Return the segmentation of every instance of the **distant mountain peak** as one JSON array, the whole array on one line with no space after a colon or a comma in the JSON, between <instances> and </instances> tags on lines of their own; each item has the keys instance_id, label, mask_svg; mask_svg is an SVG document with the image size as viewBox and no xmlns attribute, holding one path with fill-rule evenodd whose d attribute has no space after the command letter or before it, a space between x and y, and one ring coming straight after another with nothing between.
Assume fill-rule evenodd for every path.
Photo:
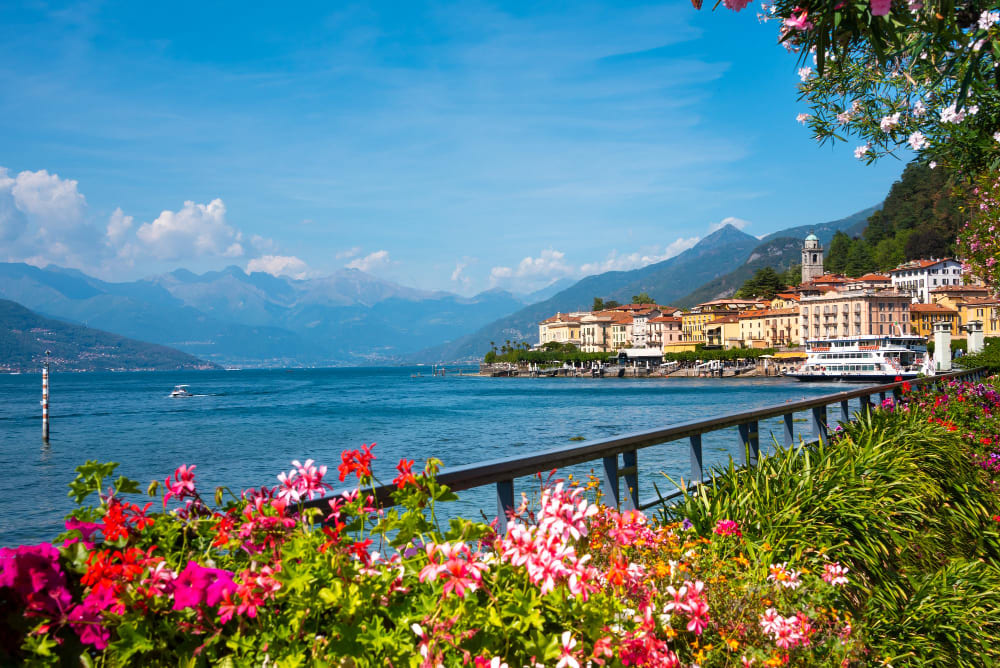
<instances>
[{"instance_id":1,"label":"distant mountain peak","mask_svg":"<svg viewBox=\"0 0 1000 668\"><path fill-rule=\"evenodd\" d=\"M695 247L707 245L714 245L735 243L747 240L757 240L755 237L737 228L731 224L727 224L701 239Z\"/></svg>"}]
</instances>

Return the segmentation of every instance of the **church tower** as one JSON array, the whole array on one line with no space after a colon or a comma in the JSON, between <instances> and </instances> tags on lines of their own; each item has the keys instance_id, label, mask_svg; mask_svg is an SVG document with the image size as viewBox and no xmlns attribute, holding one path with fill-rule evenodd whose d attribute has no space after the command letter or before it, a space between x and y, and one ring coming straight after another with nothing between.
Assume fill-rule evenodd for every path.
<instances>
[{"instance_id":1,"label":"church tower","mask_svg":"<svg viewBox=\"0 0 1000 668\"><path fill-rule=\"evenodd\" d=\"M806 238L802 252L802 260L801 264L802 278L802 282L806 283L817 277L823 275L823 249L820 245L818 238L813 234L810 233Z\"/></svg>"}]
</instances>

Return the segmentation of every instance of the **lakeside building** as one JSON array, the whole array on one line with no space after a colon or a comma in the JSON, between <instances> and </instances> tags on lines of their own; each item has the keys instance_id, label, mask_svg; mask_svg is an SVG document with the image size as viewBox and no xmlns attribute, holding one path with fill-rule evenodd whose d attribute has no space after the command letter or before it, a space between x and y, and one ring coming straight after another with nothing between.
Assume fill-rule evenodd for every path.
<instances>
[{"instance_id":1,"label":"lakeside building","mask_svg":"<svg viewBox=\"0 0 1000 668\"><path fill-rule=\"evenodd\" d=\"M964 326L974 319L983 322L983 337L993 337L1000 336L1000 298L993 297L985 298L970 298L958 306L960 320Z\"/></svg>"},{"instance_id":2,"label":"lakeside building","mask_svg":"<svg viewBox=\"0 0 1000 668\"><path fill-rule=\"evenodd\" d=\"M821 296L803 297L800 303L800 339L847 337L865 334L909 334L909 306L911 298L909 294L896 291L865 290L850 292L831 292Z\"/></svg>"},{"instance_id":3,"label":"lakeside building","mask_svg":"<svg viewBox=\"0 0 1000 668\"><path fill-rule=\"evenodd\" d=\"M581 342L581 318L586 314L578 312L567 314L559 313L539 323L539 346L549 342L568 343L579 346Z\"/></svg>"},{"instance_id":4,"label":"lakeside building","mask_svg":"<svg viewBox=\"0 0 1000 668\"><path fill-rule=\"evenodd\" d=\"M683 334L682 323L682 317L662 315L657 317L649 319L647 323L647 346L663 349L667 346L681 343Z\"/></svg>"},{"instance_id":5,"label":"lakeside building","mask_svg":"<svg viewBox=\"0 0 1000 668\"><path fill-rule=\"evenodd\" d=\"M718 299L693 306L691 311L682 314L682 326L684 341L707 344L706 326L719 319L732 315L737 315L742 311L766 307L768 303L755 300L727 299Z\"/></svg>"},{"instance_id":6,"label":"lakeside building","mask_svg":"<svg viewBox=\"0 0 1000 668\"><path fill-rule=\"evenodd\" d=\"M732 314L719 317L704 326L705 338L705 345L709 347L736 348L741 347L739 314Z\"/></svg>"},{"instance_id":7,"label":"lakeside building","mask_svg":"<svg viewBox=\"0 0 1000 668\"><path fill-rule=\"evenodd\" d=\"M923 303L932 303L930 292L933 288L943 286L957 286L963 284L962 267L960 262L951 258L937 259L928 259L914 260L900 265L889 272L894 288L909 295L916 301Z\"/></svg>"},{"instance_id":8,"label":"lakeside building","mask_svg":"<svg viewBox=\"0 0 1000 668\"><path fill-rule=\"evenodd\" d=\"M632 327L631 338L632 346L639 349L648 347L649 336L648 321L661 315L660 310L656 307L636 310L632 312Z\"/></svg>"},{"instance_id":9,"label":"lakeside building","mask_svg":"<svg viewBox=\"0 0 1000 668\"><path fill-rule=\"evenodd\" d=\"M912 333L929 338L933 335L933 325L938 322L949 322L952 337L965 336L961 329L961 321L959 311L937 303L931 304L914 303L909 305L910 324Z\"/></svg>"},{"instance_id":10,"label":"lakeside building","mask_svg":"<svg viewBox=\"0 0 1000 668\"><path fill-rule=\"evenodd\" d=\"M584 314L580 320L580 347L583 352L610 352L625 347L631 347L630 342L633 317L630 313L618 310L605 310Z\"/></svg>"},{"instance_id":11,"label":"lakeside building","mask_svg":"<svg viewBox=\"0 0 1000 668\"><path fill-rule=\"evenodd\" d=\"M802 341L799 333L800 321L800 310L797 303L793 302L795 306L747 311L739 315L739 335L742 346L750 348L767 348L788 347L797 345Z\"/></svg>"}]
</instances>

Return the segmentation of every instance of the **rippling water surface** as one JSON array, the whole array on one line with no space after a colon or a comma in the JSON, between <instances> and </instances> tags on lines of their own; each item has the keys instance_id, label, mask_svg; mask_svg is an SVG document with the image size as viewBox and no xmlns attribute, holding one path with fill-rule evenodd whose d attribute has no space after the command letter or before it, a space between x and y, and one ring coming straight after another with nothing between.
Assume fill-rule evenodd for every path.
<instances>
[{"instance_id":1,"label":"rippling water surface","mask_svg":"<svg viewBox=\"0 0 1000 668\"><path fill-rule=\"evenodd\" d=\"M399 458L422 460L435 455L448 466L533 453L572 444L571 437L600 438L771 405L843 390L835 384L801 384L778 379L495 379L465 376L430 377L428 367L194 372L52 374L51 441L41 444L40 375L0 375L0 545L15 545L53 537L61 528L61 518L72 508L66 493L75 466L89 459L120 462L119 472L143 482L164 478L181 463L196 464L198 485L205 491L224 484L236 489L275 483L275 475L294 459L312 458L336 471L340 450L376 441L376 475L390 481ZM689 458L686 441L647 448L639 452L641 497L654 496L653 484L672 489L660 472L687 476ZM735 428L704 437L706 465L725 462L739 443ZM480 509L495 516L493 489L466 491L449 512L478 517ZM172 387L186 382L196 397L168 399ZM778 423L761 425L762 447L771 432L780 434ZM600 464L578 466L573 471L583 474Z\"/></svg>"}]
</instances>

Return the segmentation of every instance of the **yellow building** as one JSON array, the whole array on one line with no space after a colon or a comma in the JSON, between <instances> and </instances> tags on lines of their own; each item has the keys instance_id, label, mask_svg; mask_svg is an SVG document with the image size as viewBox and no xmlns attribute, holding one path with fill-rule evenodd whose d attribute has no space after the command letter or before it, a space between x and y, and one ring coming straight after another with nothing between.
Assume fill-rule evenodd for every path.
<instances>
[{"instance_id":1,"label":"yellow building","mask_svg":"<svg viewBox=\"0 0 1000 668\"><path fill-rule=\"evenodd\" d=\"M960 317L958 309L948 308L940 303L930 304L914 303L909 306L910 325L913 334L928 338L932 336L934 323L941 321L949 322L951 326L951 335L960 335Z\"/></svg>"},{"instance_id":2,"label":"yellow building","mask_svg":"<svg viewBox=\"0 0 1000 668\"><path fill-rule=\"evenodd\" d=\"M959 316L963 325L973 320L977 320L983 322L983 331L984 337L995 337L1000 336L1000 298L982 298L980 299L970 299L959 305Z\"/></svg>"},{"instance_id":3,"label":"yellow building","mask_svg":"<svg viewBox=\"0 0 1000 668\"><path fill-rule=\"evenodd\" d=\"M563 344L569 343L579 346L581 342L581 326L580 322L582 314L578 313L570 314L556 313L558 314L539 323L539 346L553 341Z\"/></svg>"},{"instance_id":4,"label":"yellow building","mask_svg":"<svg viewBox=\"0 0 1000 668\"><path fill-rule=\"evenodd\" d=\"M743 347L764 348L784 347L796 345L800 342L799 330L800 322L799 310L795 301L791 301L793 307L765 309L744 312L739 315L740 335Z\"/></svg>"},{"instance_id":5,"label":"yellow building","mask_svg":"<svg viewBox=\"0 0 1000 668\"><path fill-rule=\"evenodd\" d=\"M706 338L705 346L718 347L722 347L728 349L741 347L740 330L740 322L737 314L731 314L716 319L704 326L704 330Z\"/></svg>"}]
</instances>

